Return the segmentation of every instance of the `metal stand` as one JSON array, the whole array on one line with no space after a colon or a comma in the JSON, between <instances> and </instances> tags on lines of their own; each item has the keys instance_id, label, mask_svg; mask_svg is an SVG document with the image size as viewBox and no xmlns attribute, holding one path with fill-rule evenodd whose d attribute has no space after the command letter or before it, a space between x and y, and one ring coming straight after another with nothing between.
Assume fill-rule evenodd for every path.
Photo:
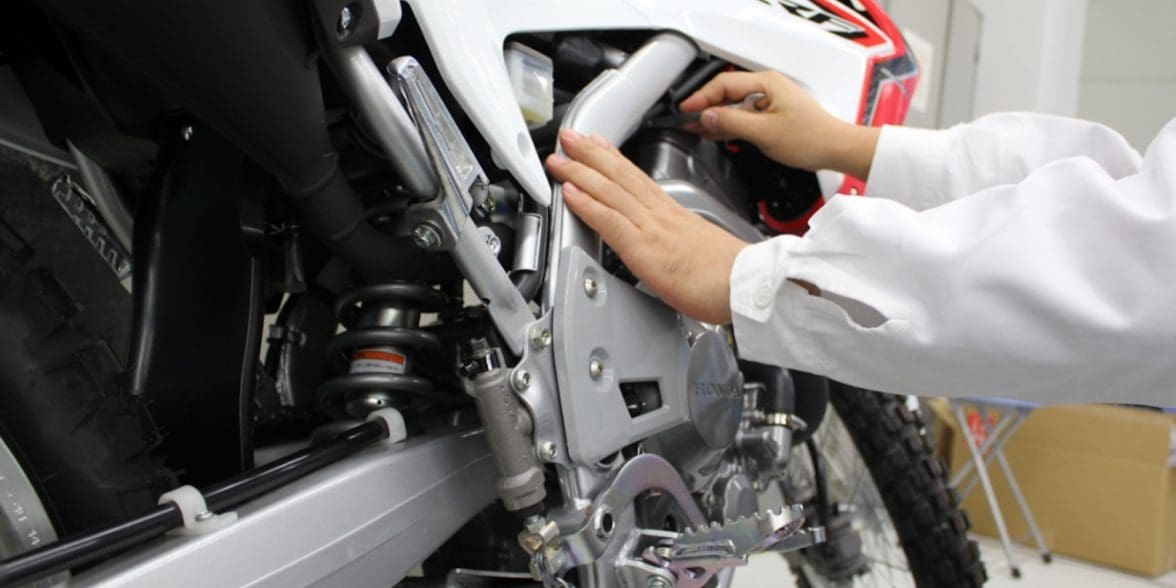
<instances>
[{"instance_id":1,"label":"metal stand","mask_svg":"<svg viewBox=\"0 0 1176 588\"><path fill-rule=\"evenodd\" d=\"M961 497L965 497L974 489L977 478L983 487L988 504L993 515L1013 577L1018 578L1022 575L1014 559L1009 534L988 473L988 467L995 458L1008 483L1023 517L1032 535L1044 562L1051 563L1052 556L1004 454L1002 449L1033 409L1032 405L995 400L969 400L965 401L952 401L953 412L961 428L972 459L952 477L951 484L959 490ZM974 405L982 411L981 425L985 431L986 439L982 445L978 445L966 420L963 409L964 404ZM991 428L984 414L987 410L995 410L1001 413L999 420ZM977 475L973 478L969 475L973 473Z\"/></svg>"}]
</instances>

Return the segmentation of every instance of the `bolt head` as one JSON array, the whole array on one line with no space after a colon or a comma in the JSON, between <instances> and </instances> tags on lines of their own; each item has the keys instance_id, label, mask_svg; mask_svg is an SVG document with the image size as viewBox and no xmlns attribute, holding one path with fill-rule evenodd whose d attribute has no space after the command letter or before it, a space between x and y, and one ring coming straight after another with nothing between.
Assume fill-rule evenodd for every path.
<instances>
[{"instance_id":1,"label":"bolt head","mask_svg":"<svg viewBox=\"0 0 1176 588\"><path fill-rule=\"evenodd\" d=\"M598 291L598 285L596 281L592 278L585 278L583 286L586 295L590 298L595 298Z\"/></svg>"},{"instance_id":2,"label":"bolt head","mask_svg":"<svg viewBox=\"0 0 1176 588\"><path fill-rule=\"evenodd\" d=\"M648 584L648 588L672 588L670 583L666 579L659 577L651 578Z\"/></svg>"},{"instance_id":3,"label":"bolt head","mask_svg":"<svg viewBox=\"0 0 1176 588\"><path fill-rule=\"evenodd\" d=\"M596 359L592 359L589 364L589 374L592 379L599 379L603 375L604 371L604 365L600 360Z\"/></svg>"},{"instance_id":4,"label":"bolt head","mask_svg":"<svg viewBox=\"0 0 1176 588\"><path fill-rule=\"evenodd\" d=\"M351 4L344 6L340 12L337 23L337 32L341 39L351 32L351 30L354 24L354 16Z\"/></svg>"},{"instance_id":5,"label":"bolt head","mask_svg":"<svg viewBox=\"0 0 1176 588\"><path fill-rule=\"evenodd\" d=\"M530 337L531 346L534 350L539 351L549 346L552 341L552 335L550 330L544 327L536 327L531 330Z\"/></svg>"},{"instance_id":6,"label":"bolt head","mask_svg":"<svg viewBox=\"0 0 1176 588\"><path fill-rule=\"evenodd\" d=\"M191 140L194 134L194 130L192 126L184 126L181 130L181 135L182 139L186 142Z\"/></svg>"},{"instance_id":7,"label":"bolt head","mask_svg":"<svg viewBox=\"0 0 1176 588\"><path fill-rule=\"evenodd\" d=\"M529 386L531 382L531 374L525 369L519 368L512 373L511 382L515 390L519 392L525 391Z\"/></svg>"},{"instance_id":8,"label":"bolt head","mask_svg":"<svg viewBox=\"0 0 1176 588\"><path fill-rule=\"evenodd\" d=\"M202 512L195 515L193 519L197 522L203 522L211 519L215 514L208 510Z\"/></svg>"},{"instance_id":9,"label":"bolt head","mask_svg":"<svg viewBox=\"0 0 1176 588\"><path fill-rule=\"evenodd\" d=\"M550 462L555 460L558 456L558 447L552 442L544 442L540 448L540 457L545 461Z\"/></svg>"},{"instance_id":10,"label":"bolt head","mask_svg":"<svg viewBox=\"0 0 1176 588\"><path fill-rule=\"evenodd\" d=\"M441 244L441 236L437 229L428 223L423 223L414 228L412 235L416 245L423 249L437 249Z\"/></svg>"},{"instance_id":11,"label":"bolt head","mask_svg":"<svg viewBox=\"0 0 1176 588\"><path fill-rule=\"evenodd\" d=\"M539 551L543 546L543 539L537 535L531 534L524 534L519 537L520 546L528 553L534 553Z\"/></svg>"}]
</instances>

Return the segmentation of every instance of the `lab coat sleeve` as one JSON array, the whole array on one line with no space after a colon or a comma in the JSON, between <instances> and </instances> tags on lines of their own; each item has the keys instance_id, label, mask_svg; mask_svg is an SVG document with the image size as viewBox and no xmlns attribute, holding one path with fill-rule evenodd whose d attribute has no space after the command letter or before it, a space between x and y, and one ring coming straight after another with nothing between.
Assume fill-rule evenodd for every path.
<instances>
[{"instance_id":1,"label":"lab coat sleeve","mask_svg":"<svg viewBox=\"0 0 1176 588\"><path fill-rule=\"evenodd\" d=\"M1141 158L1122 136L1106 126L1097 123L1049 115L1026 113L1001 113L990 115L943 131L891 126L882 128L866 187L865 195L896 200L916 210L924 210L997 185L1019 183L1032 172L1051 162L1077 156L1085 157L1115 179L1138 172Z\"/></svg>"},{"instance_id":2,"label":"lab coat sleeve","mask_svg":"<svg viewBox=\"0 0 1176 588\"><path fill-rule=\"evenodd\" d=\"M836 196L813 219L806 237L784 236L747 247L738 256L730 279L733 322L741 357L824 375L849 384L882 391L923 395L1016 397L1042 403L1097 401L1176 406L1176 184L1176 121L1171 122L1152 145L1140 166L1130 170L1131 158L1114 137L1092 140L1093 155L1062 157L1049 140L1040 140L1046 156L1018 146L1011 160L1025 168L994 175L953 162L948 168L963 171L963 179L939 178L922 187L933 197L936 186L951 191L950 203L920 210L891 199ZM791 280L810 282L823 292L812 296ZM947 134L947 142L969 144L969 140ZM958 193L980 186L980 191L959 199ZM959 155L964 148L956 145L946 150ZM1002 165L1003 159L974 165Z\"/></svg>"}]
</instances>

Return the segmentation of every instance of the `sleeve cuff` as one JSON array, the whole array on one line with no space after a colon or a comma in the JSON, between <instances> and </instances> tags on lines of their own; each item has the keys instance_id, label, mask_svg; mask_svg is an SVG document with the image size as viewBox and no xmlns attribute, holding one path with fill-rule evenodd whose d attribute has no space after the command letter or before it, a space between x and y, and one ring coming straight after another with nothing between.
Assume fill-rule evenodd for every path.
<instances>
[{"instance_id":1,"label":"sleeve cuff","mask_svg":"<svg viewBox=\"0 0 1176 588\"><path fill-rule=\"evenodd\" d=\"M744 248L738 255L732 268L730 279L730 303L733 315L741 315L762 322L767 321L772 314L776 299L776 292L787 275L787 254L803 240L795 235L783 235Z\"/></svg>"},{"instance_id":2,"label":"sleeve cuff","mask_svg":"<svg viewBox=\"0 0 1176 588\"><path fill-rule=\"evenodd\" d=\"M798 309L810 295L804 288L787 280L790 253L803 246L803 239L789 234L744 248L736 259L730 278L730 301L732 312L732 323L738 343L740 357L762 363L800 369L814 370L822 361L810 336L797 318Z\"/></svg>"},{"instance_id":3,"label":"sleeve cuff","mask_svg":"<svg viewBox=\"0 0 1176 588\"><path fill-rule=\"evenodd\" d=\"M916 210L925 210L949 201L946 159L951 140L950 131L921 129L886 125L882 128L867 182L866 195L894 200Z\"/></svg>"}]
</instances>

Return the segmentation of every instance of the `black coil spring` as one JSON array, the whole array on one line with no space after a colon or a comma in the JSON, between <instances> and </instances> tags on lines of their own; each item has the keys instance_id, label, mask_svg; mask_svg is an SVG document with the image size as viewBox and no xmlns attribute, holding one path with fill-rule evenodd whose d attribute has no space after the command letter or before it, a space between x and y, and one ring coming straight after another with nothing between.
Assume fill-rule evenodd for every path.
<instances>
[{"instance_id":1,"label":"black coil spring","mask_svg":"<svg viewBox=\"0 0 1176 588\"><path fill-rule=\"evenodd\" d=\"M335 313L346 331L335 336L327 346L328 359L336 369L344 373L325 382L316 390L319 403L329 415L339 417L345 415L344 404L348 393L381 392L396 392L420 396L429 396L435 391L431 380L409 373L402 374L384 373L346 373L353 351L368 348L391 347L403 350L406 356L411 352L440 352L442 341L435 335L417 328L383 326L357 327L358 320L369 304L385 304L402 309L411 309L421 312L437 312L448 304L445 294L426 285L406 283L383 283L364 286L350 291L340 296L335 305Z\"/></svg>"}]
</instances>

